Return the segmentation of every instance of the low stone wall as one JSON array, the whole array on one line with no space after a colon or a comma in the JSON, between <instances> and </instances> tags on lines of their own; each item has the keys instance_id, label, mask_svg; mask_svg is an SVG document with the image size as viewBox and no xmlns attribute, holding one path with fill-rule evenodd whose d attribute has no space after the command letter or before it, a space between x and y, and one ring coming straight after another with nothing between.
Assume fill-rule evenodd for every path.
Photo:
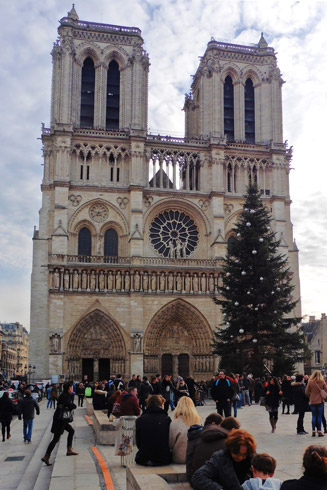
<instances>
[{"instance_id":1,"label":"low stone wall","mask_svg":"<svg viewBox=\"0 0 327 490\"><path fill-rule=\"evenodd\" d=\"M95 433L96 439L97 444L102 445L115 445L116 434L119 427L110 422L107 415L107 410L93 410L92 398L88 398L86 401L86 411L87 415L91 417L93 422L93 428Z\"/></svg>"},{"instance_id":2,"label":"low stone wall","mask_svg":"<svg viewBox=\"0 0 327 490\"><path fill-rule=\"evenodd\" d=\"M183 489L191 489L191 486L188 484L186 476L186 465L174 464L166 466L152 467L147 467L135 464L127 465L126 472L126 490L167 490L173 488L178 484L183 484Z\"/></svg>"}]
</instances>

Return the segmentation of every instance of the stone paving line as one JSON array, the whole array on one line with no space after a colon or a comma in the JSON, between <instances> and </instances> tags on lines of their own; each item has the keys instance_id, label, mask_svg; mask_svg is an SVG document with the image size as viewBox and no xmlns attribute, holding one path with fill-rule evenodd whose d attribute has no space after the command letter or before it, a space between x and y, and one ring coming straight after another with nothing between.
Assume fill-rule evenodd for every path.
<instances>
[{"instance_id":1,"label":"stone paving line","mask_svg":"<svg viewBox=\"0 0 327 490\"><path fill-rule=\"evenodd\" d=\"M51 457L51 461L55 464L49 468L40 463L40 455L46 448L51 438L50 427L52 420L53 411L47 409L44 400L41 404L41 415L35 419L31 444L24 444L22 440L22 421L15 420L12 424L12 438L4 443L0 442L0 488L11 490L32 490L49 490L101 489L105 488L102 475L91 448L96 445L93 430L85 418L86 409L76 409L74 421L75 435L73 447L79 452L79 456L66 457L66 446L67 434L62 436ZM239 410L238 417L242 428L252 433L256 439L258 452L267 452L277 459L277 468L275 476L283 480L300 477L302 473L302 458L305 448L312 444L327 445L327 438L311 438L311 413L306 413L305 418L305 429L310 433L306 435L296 435L297 415L284 415L280 413L276 433L272 435L268 414L263 407L253 405ZM114 456L114 446L97 446L109 469L114 485L115 490L126 490L126 469L121 466L121 456ZM196 407L203 421L208 414L215 411L214 403L210 400L204 407ZM7 457L25 456L23 460L19 461L4 462ZM21 482L22 478L27 475L27 479ZM169 412L169 416L173 417L173 412Z\"/></svg>"}]
</instances>

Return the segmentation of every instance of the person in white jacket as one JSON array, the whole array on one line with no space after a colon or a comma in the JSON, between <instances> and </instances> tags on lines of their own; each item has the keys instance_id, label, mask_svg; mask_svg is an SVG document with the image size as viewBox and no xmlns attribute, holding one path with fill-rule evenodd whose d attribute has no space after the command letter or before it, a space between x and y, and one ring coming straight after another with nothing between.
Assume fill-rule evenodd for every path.
<instances>
[{"instance_id":1,"label":"person in white jacket","mask_svg":"<svg viewBox=\"0 0 327 490\"><path fill-rule=\"evenodd\" d=\"M249 479L242 484L243 490L279 490L282 484L282 481L278 479L273 477L276 467L276 461L273 457L266 453L262 453L254 455L251 462L252 464L251 469L252 467L253 478Z\"/></svg>"}]
</instances>

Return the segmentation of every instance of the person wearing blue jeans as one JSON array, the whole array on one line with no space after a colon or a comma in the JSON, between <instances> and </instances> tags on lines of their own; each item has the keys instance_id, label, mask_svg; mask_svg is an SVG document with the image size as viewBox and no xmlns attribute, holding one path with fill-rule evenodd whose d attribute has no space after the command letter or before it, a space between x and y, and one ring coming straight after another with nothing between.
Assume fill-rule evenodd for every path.
<instances>
[{"instance_id":1,"label":"person wearing blue jeans","mask_svg":"<svg viewBox=\"0 0 327 490\"><path fill-rule=\"evenodd\" d=\"M327 385L322 374L319 370L315 370L310 377L306 388L305 393L309 399L309 402L312 413L312 435L314 438L316 434L315 429L317 428L319 438L324 436L321 430L322 418L323 411L324 405L324 399L326 395L327 391Z\"/></svg>"},{"instance_id":2,"label":"person wearing blue jeans","mask_svg":"<svg viewBox=\"0 0 327 490\"><path fill-rule=\"evenodd\" d=\"M35 411L39 416L40 412L39 406L35 399L31 396L31 391L26 389L25 395L21 403L19 414L19 419L23 418L23 434L24 442L30 443L31 441Z\"/></svg>"},{"instance_id":3,"label":"person wearing blue jeans","mask_svg":"<svg viewBox=\"0 0 327 490\"><path fill-rule=\"evenodd\" d=\"M311 410L312 414L312 427L313 435L315 432L316 427L318 431L318 435L321 436L323 435L321 431L322 417L323 409L324 405L325 404L322 403L318 404L314 404L310 405Z\"/></svg>"}]
</instances>

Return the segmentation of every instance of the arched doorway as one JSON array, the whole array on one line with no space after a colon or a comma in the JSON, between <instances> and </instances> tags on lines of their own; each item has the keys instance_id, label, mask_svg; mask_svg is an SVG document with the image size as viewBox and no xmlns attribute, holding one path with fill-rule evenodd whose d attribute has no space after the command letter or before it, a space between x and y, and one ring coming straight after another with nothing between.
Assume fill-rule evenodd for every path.
<instances>
[{"instance_id":1,"label":"arched doorway","mask_svg":"<svg viewBox=\"0 0 327 490\"><path fill-rule=\"evenodd\" d=\"M144 375L151 375L161 371L161 375L170 374L175 378L179 375L185 377L190 374L197 379L207 379L211 377L215 368L215 359L211 352L211 346L212 332L208 323L204 317L198 310L185 300L177 299L166 305L153 317L146 330L144 338Z\"/></svg>"},{"instance_id":2,"label":"arched doorway","mask_svg":"<svg viewBox=\"0 0 327 490\"><path fill-rule=\"evenodd\" d=\"M125 366L126 352L125 343L119 328L114 320L100 310L94 310L83 318L75 327L71 333L67 343L66 368L67 375L71 378L78 380L89 380L108 379L110 374L125 373Z\"/></svg>"}]
</instances>

